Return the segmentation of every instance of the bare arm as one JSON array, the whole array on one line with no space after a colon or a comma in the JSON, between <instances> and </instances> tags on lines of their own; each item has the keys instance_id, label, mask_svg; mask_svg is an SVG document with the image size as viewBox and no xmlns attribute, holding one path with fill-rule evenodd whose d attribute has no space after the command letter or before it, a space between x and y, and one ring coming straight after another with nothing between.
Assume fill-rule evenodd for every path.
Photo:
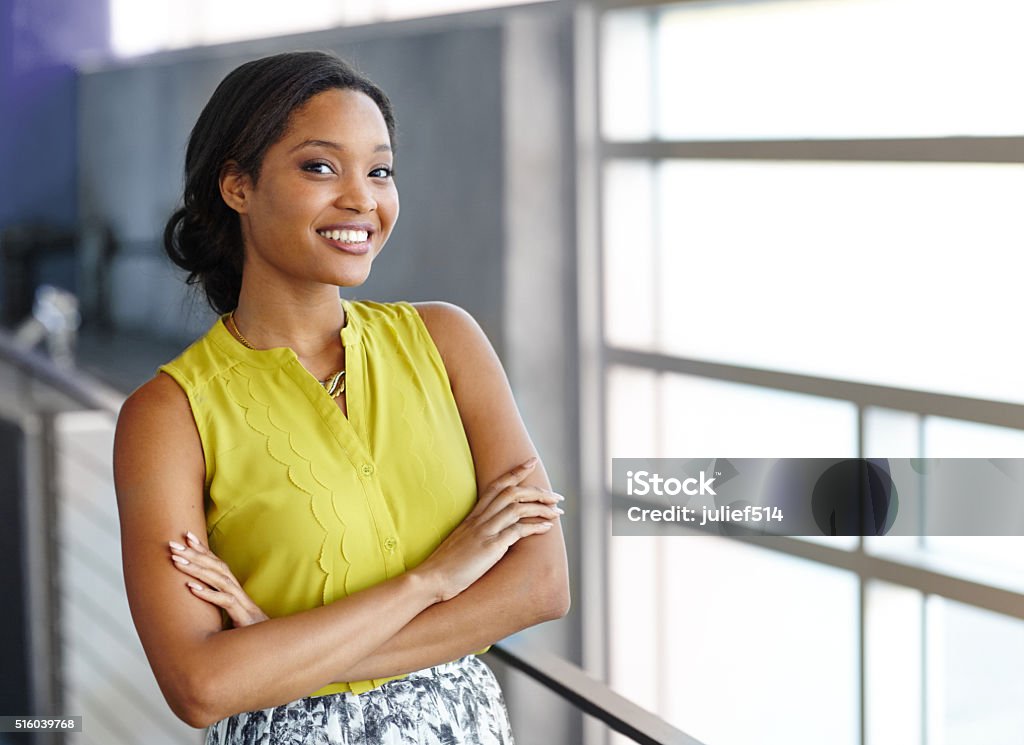
<instances>
[{"instance_id":1,"label":"bare arm","mask_svg":"<svg viewBox=\"0 0 1024 745\"><path fill-rule=\"evenodd\" d=\"M492 569L457 597L424 610L380 647L344 671L339 680L358 680L395 675L456 659L532 625L565 616L570 604L566 555L560 525L556 519L553 529L518 542ZM520 416L501 363L478 323L462 309L445 303L424 303L417 306L444 360L473 455L478 484L482 486L536 452ZM550 490L550 484L542 463L521 484Z\"/></svg>"},{"instance_id":2,"label":"bare arm","mask_svg":"<svg viewBox=\"0 0 1024 745\"><path fill-rule=\"evenodd\" d=\"M477 562L478 570L466 585L500 558L509 545L538 526L518 523L509 510L496 510L472 527L461 527L418 569L326 606L244 627L222 631L219 609L192 595L170 558L168 540L181 540L187 530L205 539L203 492L205 475L202 449L186 396L172 379L162 374L133 394L122 408L115 439L114 463L126 588L135 625L161 690L175 714L194 727L202 727L234 713L285 704L339 679L338 671L349 669L425 609L461 590L457 573Z\"/></svg>"}]
</instances>

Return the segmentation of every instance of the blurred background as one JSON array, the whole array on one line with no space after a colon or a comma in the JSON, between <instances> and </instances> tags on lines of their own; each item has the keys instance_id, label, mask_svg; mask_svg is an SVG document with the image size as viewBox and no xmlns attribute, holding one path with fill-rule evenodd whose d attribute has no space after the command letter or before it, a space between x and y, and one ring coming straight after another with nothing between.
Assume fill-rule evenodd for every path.
<instances>
[{"instance_id":1,"label":"blurred background","mask_svg":"<svg viewBox=\"0 0 1024 745\"><path fill-rule=\"evenodd\" d=\"M602 744L636 741L697 744L989 745L1024 741L1024 540L1019 538L743 539L720 536L612 537L612 457L1024 457L1024 353L1017 338L1024 270L1024 98L1019 94L1024 6L1015 0L608 0L511 3L494 0L176 0L7 0L0 5L0 342L0 585L9 608L0 621L0 714L82 715L82 733L0 736L0 743L199 744L204 734L175 720L159 693L132 626L124 594L109 454L119 402L216 320L163 256L159 235L180 194L185 141L199 111L225 73L249 59L285 50L328 49L353 62L392 97L398 120L396 171L403 214L368 283L344 295L379 300L448 300L473 312L501 355L528 427L568 511L564 524L573 579L573 610L565 619L531 630L485 658L502 678L519 743Z\"/></svg>"}]
</instances>

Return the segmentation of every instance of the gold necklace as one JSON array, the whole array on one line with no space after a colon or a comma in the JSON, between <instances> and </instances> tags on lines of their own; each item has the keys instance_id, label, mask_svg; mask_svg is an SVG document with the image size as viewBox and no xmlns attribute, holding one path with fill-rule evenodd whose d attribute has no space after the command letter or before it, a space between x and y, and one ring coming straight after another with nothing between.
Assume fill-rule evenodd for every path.
<instances>
[{"instance_id":1,"label":"gold necklace","mask_svg":"<svg viewBox=\"0 0 1024 745\"><path fill-rule=\"evenodd\" d=\"M335 399L345 392L345 370L341 370L333 373L326 378L318 381L324 388L332 399ZM255 347L244 337L237 326L234 316L234 311L231 311L228 317L234 335L246 348L257 351Z\"/></svg>"}]
</instances>

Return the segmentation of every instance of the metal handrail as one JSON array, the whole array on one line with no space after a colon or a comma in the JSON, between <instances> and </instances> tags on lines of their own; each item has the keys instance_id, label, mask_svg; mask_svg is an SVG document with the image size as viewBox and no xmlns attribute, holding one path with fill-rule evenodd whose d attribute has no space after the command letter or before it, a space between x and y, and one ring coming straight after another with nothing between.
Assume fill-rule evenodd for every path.
<instances>
[{"instance_id":1,"label":"metal handrail","mask_svg":"<svg viewBox=\"0 0 1024 745\"><path fill-rule=\"evenodd\" d=\"M123 394L97 380L88 374L78 370L73 371L58 367L46 356L33 350L27 350L17 343L9 332L0 329L0 359L50 386L85 407L102 411L116 417L125 398Z\"/></svg>"},{"instance_id":2,"label":"metal handrail","mask_svg":"<svg viewBox=\"0 0 1024 745\"><path fill-rule=\"evenodd\" d=\"M491 651L506 664L524 673L577 708L596 718L612 729L644 745L703 745L699 741L676 729L655 715L611 690L607 685L591 677L579 667L553 654L532 648L522 641L512 638L495 644ZM115 418L126 396L86 373L58 367L45 355L18 345L10 333L0 329L0 359L48 385L84 407L104 412Z\"/></svg>"},{"instance_id":3,"label":"metal handrail","mask_svg":"<svg viewBox=\"0 0 1024 745\"><path fill-rule=\"evenodd\" d=\"M551 653L531 647L520 639L510 638L492 646L490 651L511 667L521 671L577 708L601 721L610 728L644 745L704 745L699 741L677 729L664 720L614 691L604 683L593 678L576 665Z\"/></svg>"}]
</instances>

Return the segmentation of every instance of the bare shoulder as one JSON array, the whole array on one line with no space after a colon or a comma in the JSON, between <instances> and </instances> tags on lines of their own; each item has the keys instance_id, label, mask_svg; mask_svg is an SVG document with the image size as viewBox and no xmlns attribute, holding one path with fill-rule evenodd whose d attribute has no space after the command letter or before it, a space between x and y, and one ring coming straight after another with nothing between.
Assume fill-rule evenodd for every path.
<instances>
[{"instance_id":1,"label":"bare shoulder","mask_svg":"<svg viewBox=\"0 0 1024 745\"><path fill-rule=\"evenodd\" d=\"M185 393L175 380L165 373L161 372L133 392L122 405L118 418L118 432L125 429L132 430L154 426L174 428L176 434L181 434L180 430L196 431L189 402Z\"/></svg>"},{"instance_id":2,"label":"bare shoulder","mask_svg":"<svg viewBox=\"0 0 1024 745\"><path fill-rule=\"evenodd\" d=\"M445 301L432 301L413 304L421 317L443 360L450 377L457 375L461 369L476 365L482 358L497 360L496 356L486 334L472 315L460 306Z\"/></svg>"},{"instance_id":3,"label":"bare shoulder","mask_svg":"<svg viewBox=\"0 0 1024 745\"><path fill-rule=\"evenodd\" d=\"M153 459L172 461L179 466L187 466L191 470L203 467L201 443L187 396L174 379L161 372L130 395L122 406L118 417L114 447L115 478Z\"/></svg>"},{"instance_id":4,"label":"bare shoulder","mask_svg":"<svg viewBox=\"0 0 1024 745\"><path fill-rule=\"evenodd\" d=\"M143 416L147 414L157 414L161 413L171 415L176 411L180 413L189 411L187 396L173 378L165 373L160 372L133 392L125 402L119 418Z\"/></svg>"}]
</instances>

